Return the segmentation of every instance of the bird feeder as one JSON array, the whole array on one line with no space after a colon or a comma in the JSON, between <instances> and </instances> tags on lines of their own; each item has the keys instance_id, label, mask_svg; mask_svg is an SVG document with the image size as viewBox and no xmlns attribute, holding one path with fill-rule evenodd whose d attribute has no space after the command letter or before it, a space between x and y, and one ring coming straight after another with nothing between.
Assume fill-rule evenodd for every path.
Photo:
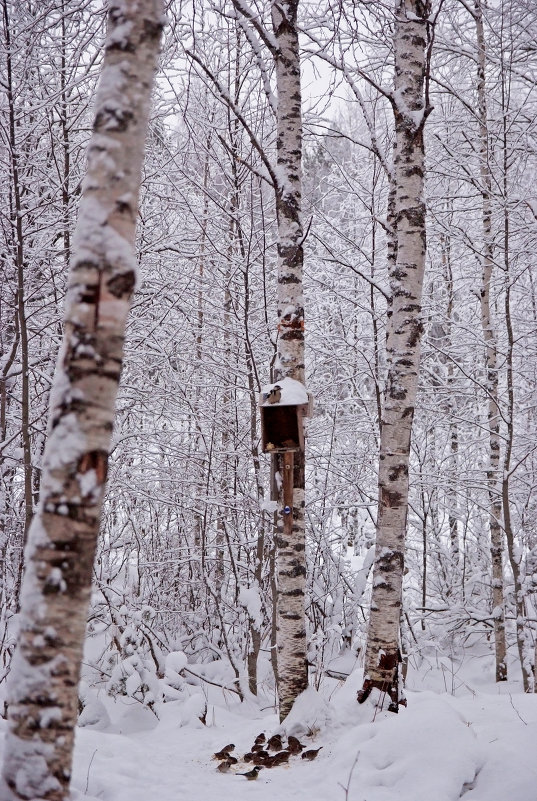
<instances>
[{"instance_id":1,"label":"bird feeder","mask_svg":"<svg viewBox=\"0 0 537 801\"><path fill-rule=\"evenodd\" d=\"M272 454L304 451L304 432L303 417L311 415L312 400L311 396L300 382L290 378L284 378L278 382L265 386L260 394L259 401L261 420L262 446L263 452Z\"/></svg>"}]
</instances>

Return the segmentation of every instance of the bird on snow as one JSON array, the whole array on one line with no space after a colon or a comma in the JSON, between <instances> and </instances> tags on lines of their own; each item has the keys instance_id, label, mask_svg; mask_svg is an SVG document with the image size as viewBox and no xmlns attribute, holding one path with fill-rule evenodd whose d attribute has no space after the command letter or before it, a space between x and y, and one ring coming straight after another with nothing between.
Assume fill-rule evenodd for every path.
<instances>
[{"instance_id":1,"label":"bird on snow","mask_svg":"<svg viewBox=\"0 0 537 801\"><path fill-rule=\"evenodd\" d=\"M262 744L266 741L266 737L264 733L261 733L255 738L254 743L257 745Z\"/></svg>"},{"instance_id":2,"label":"bird on snow","mask_svg":"<svg viewBox=\"0 0 537 801\"><path fill-rule=\"evenodd\" d=\"M255 766L252 770L245 773L239 773L236 775L240 775L246 777L248 781L256 780L258 777L259 772L262 768L262 766Z\"/></svg>"},{"instance_id":3,"label":"bird on snow","mask_svg":"<svg viewBox=\"0 0 537 801\"><path fill-rule=\"evenodd\" d=\"M222 762L218 765L216 769L221 773L227 773L229 770L231 766L231 762L230 762L226 760Z\"/></svg>"},{"instance_id":4,"label":"bird on snow","mask_svg":"<svg viewBox=\"0 0 537 801\"><path fill-rule=\"evenodd\" d=\"M278 752L271 759L272 766L277 766L283 764L288 763L291 753L286 750Z\"/></svg>"},{"instance_id":5,"label":"bird on snow","mask_svg":"<svg viewBox=\"0 0 537 801\"><path fill-rule=\"evenodd\" d=\"M310 761L314 760L317 756L319 751L321 750L322 746L316 749L311 749L306 751L302 753L302 759L305 759Z\"/></svg>"},{"instance_id":6,"label":"bird on snow","mask_svg":"<svg viewBox=\"0 0 537 801\"><path fill-rule=\"evenodd\" d=\"M230 756L230 752L225 750L222 750L215 753L214 753L212 758L215 760L221 760L219 761L227 760Z\"/></svg>"},{"instance_id":7,"label":"bird on snow","mask_svg":"<svg viewBox=\"0 0 537 801\"><path fill-rule=\"evenodd\" d=\"M271 758L270 757L267 751L262 751L260 752L256 752L252 754L252 758L251 760L254 765L265 765L266 761Z\"/></svg>"},{"instance_id":8,"label":"bird on snow","mask_svg":"<svg viewBox=\"0 0 537 801\"><path fill-rule=\"evenodd\" d=\"M219 750L222 751L230 753L235 749L235 744L231 743Z\"/></svg>"},{"instance_id":9,"label":"bird on snow","mask_svg":"<svg viewBox=\"0 0 537 801\"><path fill-rule=\"evenodd\" d=\"M281 735L273 735L268 741L267 746L268 750L273 751L280 751L282 748L282 740Z\"/></svg>"},{"instance_id":10,"label":"bird on snow","mask_svg":"<svg viewBox=\"0 0 537 801\"><path fill-rule=\"evenodd\" d=\"M297 754L301 752L304 748L304 747L296 737L289 735L288 738L287 751L292 754Z\"/></svg>"},{"instance_id":11,"label":"bird on snow","mask_svg":"<svg viewBox=\"0 0 537 801\"><path fill-rule=\"evenodd\" d=\"M270 404L275 404L280 402L281 398L281 386L276 383L270 390L267 394L266 398L266 402Z\"/></svg>"}]
</instances>

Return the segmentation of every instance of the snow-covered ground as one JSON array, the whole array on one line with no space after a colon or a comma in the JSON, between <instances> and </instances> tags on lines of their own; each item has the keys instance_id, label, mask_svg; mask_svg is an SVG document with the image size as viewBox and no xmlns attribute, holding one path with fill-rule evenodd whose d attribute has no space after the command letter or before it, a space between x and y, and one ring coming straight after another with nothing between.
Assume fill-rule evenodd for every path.
<instances>
[{"instance_id":1,"label":"snow-covered ground","mask_svg":"<svg viewBox=\"0 0 537 801\"><path fill-rule=\"evenodd\" d=\"M486 658L475 669L453 670L447 659L409 673L408 707L396 715L376 709L372 701L360 706L354 701L362 678L358 669L344 682L326 680L320 694L311 689L298 702L286 724L287 733L295 733L312 748L323 747L313 763L292 756L289 766L261 770L257 781L251 782L233 773L250 769L240 762L229 774L219 774L211 754L232 741L239 756L249 749L259 732L272 734L280 730L274 710L253 702L237 703L235 696L210 687L207 726L198 721L195 702L172 701L159 707L160 720L137 702L106 702L111 721L78 729L74 778L74 799L110 801L215 801L219 799L275 801L454 801L462 797L467 801L535 801L537 797L537 696L522 694L516 683L496 685L487 681L492 666Z\"/></svg>"}]
</instances>

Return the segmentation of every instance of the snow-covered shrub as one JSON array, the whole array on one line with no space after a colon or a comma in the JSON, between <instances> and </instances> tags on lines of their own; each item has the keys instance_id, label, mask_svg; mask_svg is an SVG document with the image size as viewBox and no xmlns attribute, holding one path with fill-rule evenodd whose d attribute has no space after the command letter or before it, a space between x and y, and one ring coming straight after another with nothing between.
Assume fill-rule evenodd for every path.
<instances>
[{"instance_id":1,"label":"snow-covered shrub","mask_svg":"<svg viewBox=\"0 0 537 801\"><path fill-rule=\"evenodd\" d=\"M129 696L154 710L154 704L161 700L162 694L158 673L160 658L157 663L154 645L148 633L155 614L154 610L147 606L140 610L132 611L123 606L119 612L125 625L114 641L119 644L119 652L115 656L116 661L107 684L107 692L112 696ZM114 658L114 654L108 654L109 663Z\"/></svg>"}]
</instances>

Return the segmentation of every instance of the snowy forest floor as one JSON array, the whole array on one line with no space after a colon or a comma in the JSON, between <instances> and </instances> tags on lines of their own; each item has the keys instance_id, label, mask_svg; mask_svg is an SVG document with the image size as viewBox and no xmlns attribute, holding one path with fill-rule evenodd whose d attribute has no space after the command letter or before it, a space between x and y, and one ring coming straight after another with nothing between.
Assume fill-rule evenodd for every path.
<instances>
[{"instance_id":1,"label":"snowy forest floor","mask_svg":"<svg viewBox=\"0 0 537 801\"><path fill-rule=\"evenodd\" d=\"M211 755L230 741L236 744L235 754L242 755L261 731L272 734L280 729L273 708L262 710L262 704L239 703L229 694L211 687L206 726L184 712L184 704L176 700L159 707L160 721L139 703L105 700L110 719L104 729L78 728L72 799L111 801L213 801L220 799L271 801L427 801L534 801L537 797L537 695L524 695L515 681L497 685L488 680L493 667L489 657L481 657L455 672L447 659L409 672L408 708L396 715L376 709L370 701L359 707L355 693L361 685L361 671L355 670L345 682L326 679L319 693L311 689L300 698L287 721L286 733L298 733L309 748L323 747L314 763L292 756L290 765L261 771L255 783L240 776L218 773ZM249 770L250 766L240 763L231 770Z\"/></svg>"}]
</instances>

